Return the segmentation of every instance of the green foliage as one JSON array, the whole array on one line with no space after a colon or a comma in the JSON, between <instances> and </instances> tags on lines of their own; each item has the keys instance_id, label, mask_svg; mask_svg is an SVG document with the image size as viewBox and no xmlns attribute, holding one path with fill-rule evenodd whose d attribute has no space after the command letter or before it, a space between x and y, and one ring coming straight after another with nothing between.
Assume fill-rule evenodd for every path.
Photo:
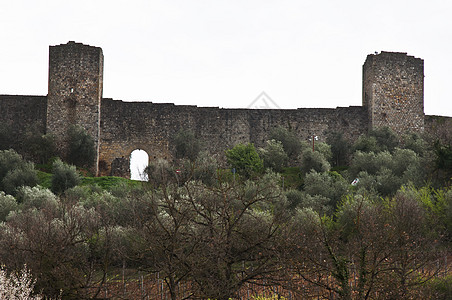
<instances>
[{"instance_id":1,"label":"green foliage","mask_svg":"<svg viewBox=\"0 0 452 300\"><path fill-rule=\"evenodd\" d=\"M18 208L18 204L14 197L10 195L6 195L3 191L0 191L0 222L2 222L6 220L6 218L10 212L15 210Z\"/></svg>"},{"instance_id":2,"label":"green foliage","mask_svg":"<svg viewBox=\"0 0 452 300\"><path fill-rule=\"evenodd\" d=\"M87 133L85 129L80 126L74 125L69 128L68 132L69 140L69 145L68 162L75 165L79 167L84 167L89 168L93 166L95 160L96 154L94 139Z\"/></svg>"},{"instance_id":3,"label":"green foliage","mask_svg":"<svg viewBox=\"0 0 452 300\"><path fill-rule=\"evenodd\" d=\"M284 187L290 189L301 189L301 188L303 184L303 174L300 168L298 167L286 167L281 174L282 178L283 176L284 183Z\"/></svg>"},{"instance_id":4,"label":"green foliage","mask_svg":"<svg viewBox=\"0 0 452 300\"><path fill-rule=\"evenodd\" d=\"M397 147L399 143L398 138L394 132L388 127L381 127L371 130L367 135L363 135L359 137L353 146L354 151L369 152L374 152L387 151L391 152Z\"/></svg>"},{"instance_id":5,"label":"green foliage","mask_svg":"<svg viewBox=\"0 0 452 300\"><path fill-rule=\"evenodd\" d=\"M36 163L44 164L48 162L52 157L56 155L56 148L54 138L51 134L42 134L37 130L33 127L26 132L24 136L24 150L27 154L27 156L33 159Z\"/></svg>"},{"instance_id":6,"label":"green foliage","mask_svg":"<svg viewBox=\"0 0 452 300\"><path fill-rule=\"evenodd\" d=\"M327 204L332 208L336 207L337 203L339 203L341 199L348 191L348 185L346 181L342 177L342 176L335 172L328 173L328 172L319 173L315 171L312 171L306 175L304 187L305 192L311 196L320 195L328 199L329 200Z\"/></svg>"},{"instance_id":7,"label":"green foliage","mask_svg":"<svg viewBox=\"0 0 452 300\"><path fill-rule=\"evenodd\" d=\"M51 190L56 194L61 194L68 189L74 187L80 183L80 177L75 167L76 166L69 165L64 163L58 158L53 164L52 173L51 186Z\"/></svg>"},{"instance_id":8,"label":"green foliage","mask_svg":"<svg viewBox=\"0 0 452 300\"><path fill-rule=\"evenodd\" d=\"M18 188L25 186L34 186L38 183L36 172L32 163L27 162L19 168L9 171L3 179L2 182L3 190L7 193L13 195L17 193Z\"/></svg>"},{"instance_id":9,"label":"green foliage","mask_svg":"<svg viewBox=\"0 0 452 300\"><path fill-rule=\"evenodd\" d=\"M196 159L193 174L193 179L198 180L209 186L213 186L217 181L217 177L218 163L215 158L211 156L207 151L201 151Z\"/></svg>"},{"instance_id":10,"label":"green foliage","mask_svg":"<svg viewBox=\"0 0 452 300\"><path fill-rule=\"evenodd\" d=\"M368 152L378 152L379 150L378 151L377 141L375 137L366 135L360 135L356 141L353 146L353 150L354 152L358 151L367 153Z\"/></svg>"},{"instance_id":11,"label":"green foliage","mask_svg":"<svg viewBox=\"0 0 452 300\"><path fill-rule=\"evenodd\" d=\"M17 199L19 203L21 203L23 209L30 209L34 208L38 209L42 209L51 207L54 208L58 205L59 201L55 195L49 190L44 188L38 187L22 187L18 192Z\"/></svg>"},{"instance_id":12,"label":"green foliage","mask_svg":"<svg viewBox=\"0 0 452 300\"><path fill-rule=\"evenodd\" d=\"M342 132L333 132L327 135L326 143L331 146L331 150L332 154L331 159L332 166L336 167L339 166L343 166L347 164L349 160L349 157L351 153L351 145L349 141L344 138Z\"/></svg>"},{"instance_id":13,"label":"green foliage","mask_svg":"<svg viewBox=\"0 0 452 300\"><path fill-rule=\"evenodd\" d=\"M284 150L282 143L280 141L272 140L268 140L264 148L259 148L259 153L263 160L264 166L265 168L269 168L276 172L282 172L283 168L287 166L287 163L289 158Z\"/></svg>"},{"instance_id":14,"label":"green foliage","mask_svg":"<svg viewBox=\"0 0 452 300\"><path fill-rule=\"evenodd\" d=\"M177 179L175 171L168 161L163 159L158 159L153 161L146 167L144 171L148 177L148 182L152 184L156 188L161 186L165 187L167 185L176 181Z\"/></svg>"},{"instance_id":15,"label":"green foliage","mask_svg":"<svg viewBox=\"0 0 452 300\"><path fill-rule=\"evenodd\" d=\"M423 182L424 172L419 156L413 151L408 149L402 149L396 148L392 154L387 151L377 152L379 153L369 152L365 153L360 151L356 152L349 168L349 180L353 180L353 178L359 178L358 186L370 191L374 191L384 196L389 195L393 195L402 185L410 183L420 186Z\"/></svg>"},{"instance_id":16,"label":"green foliage","mask_svg":"<svg viewBox=\"0 0 452 300\"><path fill-rule=\"evenodd\" d=\"M303 151L302 156L302 170L304 174L310 173L312 169L313 170L317 172L324 172L329 171L330 167L330 165L324 155L318 151L312 151L312 149L307 149Z\"/></svg>"},{"instance_id":17,"label":"green foliage","mask_svg":"<svg viewBox=\"0 0 452 300\"><path fill-rule=\"evenodd\" d=\"M328 298L355 299L364 299L366 294L378 294L381 299L411 299L418 298L424 282L429 280L432 274L444 267L439 265L441 244L439 240L443 233L438 226L432 226L428 220L425 208L420 200L407 193L399 193L393 198L378 199L360 195L350 195L342 199L334 217L323 217L311 208L298 209L291 222L291 229L287 236L289 244L284 246L289 265L297 270L299 276L309 279L304 282L307 289L325 285L325 290L334 291L335 295L328 294ZM350 285L350 280L356 284ZM309 298L307 293L304 298Z\"/></svg>"},{"instance_id":18,"label":"green foliage","mask_svg":"<svg viewBox=\"0 0 452 300\"><path fill-rule=\"evenodd\" d=\"M190 160L195 161L201 149L201 144L199 139L195 135L192 131L182 129L176 134L174 138L175 150L175 156L180 159L185 158Z\"/></svg>"},{"instance_id":19,"label":"green foliage","mask_svg":"<svg viewBox=\"0 0 452 300\"><path fill-rule=\"evenodd\" d=\"M5 177L8 172L21 166L24 162L22 158L18 153L13 150L3 150L5 151L0 151L0 181Z\"/></svg>"},{"instance_id":20,"label":"green foliage","mask_svg":"<svg viewBox=\"0 0 452 300\"><path fill-rule=\"evenodd\" d=\"M329 144L322 142L316 142L314 147L314 151L316 151L322 154L323 157L328 161L330 161L332 157L332 154L331 147Z\"/></svg>"},{"instance_id":21,"label":"green foliage","mask_svg":"<svg viewBox=\"0 0 452 300\"><path fill-rule=\"evenodd\" d=\"M17 266L26 264L36 277L36 290L40 291L48 297L56 298L61 295L65 299L78 299L85 298L82 287L91 286L98 280L93 278L94 272L102 270L98 257L94 256L94 251L87 242L94 234L101 231L97 222L99 215L93 210L88 210L79 205L69 205L60 210L60 204L56 207L52 204L42 202L43 206L38 209L29 209L18 211L10 215L7 222L0 226L0 254L2 258L2 264L11 269ZM30 193L35 194L36 190Z\"/></svg>"},{"instance_id":22,"label":"green foliage","mask_svg":"<svg viewBox=\"0 0 452 300\"><path fill-rule=\"evenodd\" d=\"M41 171L38 170L37 172L38 184L43 187L46 188L50 189L51 187L51 182L52 174L50 173L45 172Z\"/></svg>"},{"instance_id":23,"label":"green foliage","mask_svg":"<svg viewBox=\"0 0 452 300\"><path fill-rule=\"evenodd\" d=\"M20 155L13 150L5 150L0 152L0 190L2 190L9 194L14 195L16 194L18 188L22 186L33 186L37 184L37 177L36 172L32 163L24 161Z\"/></svg>"},{"instance_id":24,"label":"green foliage","mask_svg":"<svg viewBox=\"0 0 452 300\"><path fill-rule=\"evenodd\" d=\"M302 145L300 140L294 132L290 131L283 127L279 126L280 127L273 128L270 132L269 136L269 140L273 140L281 142L285 152L290 159L297 159L302 149Z\"/></svg>"},{"instance_id":25,"label":"green foliage","mask_svg":"<svg viewBox=\"0 0 452 300\"><path fill-rule=\"evenodd\" d=\"M369 136L371 136L375 137L377 142L379 152L380 151L387 151L391 152L397 147L399 143L397 135L395 134L393 130L388 127L379 127L381 128L377 128L370 131Z\"/></svg>"},{"instance_id":26,"label":"green foliage","mask_svg":"<svg viewBox=\"0 0 452 300\"><path fill-rule=\"evenodd\" d=\"M437 169L443 171L445 174L446 180L450 180L452 177L452 146L448 145L444 145L437 141L434 146L434 148L436 156L436 161L435 161Z\"/></svg>"},{"instance_id":27,"label":"green foliage","mask_svg":"<svg viewBox=\"0 0 452 300\"><path fill-rule=\"evenodd\" d=\"M317 213L321 215L327 214L331 214L333 212L333 208L330 204L330 199L321 195L315 194L317 195L311 195L305 192L291 189L285 192L286 197L288 202L288 210L303 209L307 209L307 208L311 209Z\"/></svg>"},{"instance_id":28,"label":"green foliage","mask_svg":"<svg viewBox=\"0 0 452 300\"><path fill-rule=\"evenodd\" d=\"M423 288L423 294L420 296L424 299L435 299L448 300L452 300L452 275L449 275L445 277L440 277L434 278L430 281L425 284Z\"/></svg>"},{"instance_id":29,"label":"green foliage","mask_svg":"<svg viewBox=\"0 0 452 300\"><path fill-rule=\"evenodd\" d=\"M238 174L242 175L246 178L250 178L255 175L261 173L263 170L263 162L252 143L246 144L238 144L231 149L226 151L226 155L227 161L231 168L235 168Z\"/></svg>"},{"instance_id":30,"label":"green foliage","mask_svg":"<svg viewBox=\"0 0 452 300\"><path fill-rule=\"evenodd\" d=\"M426 141L417 133L408 133L403 135L402 139L403 143L403 148L412 150L420 156L424 156L428 149L428 146Z\"/></svg>"}]
</instances>

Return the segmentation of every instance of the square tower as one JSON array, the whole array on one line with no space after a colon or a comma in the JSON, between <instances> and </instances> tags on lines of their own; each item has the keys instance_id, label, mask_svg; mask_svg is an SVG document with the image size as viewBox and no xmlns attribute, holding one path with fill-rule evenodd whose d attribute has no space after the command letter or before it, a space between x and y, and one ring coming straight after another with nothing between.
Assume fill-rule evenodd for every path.
<instances>
[{"instance_id":1,"label":"square tower","mask_svg":"<svg viewBox=\"0 0 452 300\"><path fill-rule=\"evenodd\" d=\"M363 66L363 106L367 108L369 123L369 129L387 126L398 134L409 131L414 132L423 132L424 128L424 63L422 59L407 55L407 53L383 52L379 54L369 54Z\"/></svg>"},{"instance_id":2,"label":"square tower","mask_svg":"<svg viewBox=\"0 0 452 300\"><path fill-rule=\"evenodd\" d=\"M100 108L102 95L103 81L103 56L102 49L70 41L69 43L49 47L49 72L47 116L47 133L54 135L56 143L62 157L67 157L68 145L68 130L71 125L78 125L84 128L87 132L95 140L96 160L92 163L96 175L98 171L98 166L100 131Z\"/></svg>"}]
</instances>

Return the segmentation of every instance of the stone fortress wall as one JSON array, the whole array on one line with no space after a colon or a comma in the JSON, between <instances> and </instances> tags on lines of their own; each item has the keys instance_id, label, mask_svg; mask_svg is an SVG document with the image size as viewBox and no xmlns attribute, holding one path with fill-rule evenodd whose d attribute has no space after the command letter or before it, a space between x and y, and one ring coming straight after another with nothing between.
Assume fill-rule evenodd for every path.
<instances>
[{"instance_id":1,"label":"stone fortress wall","mask_svg":"<svg viewBox=\"0 0 452 300\"><path fill-rule=\"evenodd\" d=\"M190 129L202 141L211 153L218 154L239 143L253 143L257 146L262 146L268 137L268 132L278 125L295 131L303 139L307 139L314 135L324 138L328 131L342 131L350 138L356 137L367 131L367 120L365 110L361 107L355 107L331 109L316 109L312 108L287 110L259 109L225 109L213 107L179 106L171 104L160 104L145 102L126 102L109 99L103 99L101 113L102 117L101 126L100 165L101 174L109 174L112 170L114 175L121 175L121 171L116 171L117 167L109 169L109 162L113 162L115 158L121 158L123 164L128 165L128 158L133 150L138 149L146 150L151 159L160 158L171 158L171 142L175 134L181 129ZM124 170L124 165L118 169Z\"/></svg>"},{"instance_id":2,"label":"stone fortress wall","mask_svg":"<svg viewBox=\"0 0 452 300\"><path fill-rule=\"evenodd\" d=\"M0 95L0 122L14 129L18 137L25 128L22 124L32 124L40 133L51 133L56 136L61 156L65 156L67 129L71 124L81 125L93 136L96 143L97 153L95 174L102 175L130 176L129 161L131 152L136 149L146 150L150 159L163 158L171 159L173 137L181 129L192 130L212 154L221 154L227 149L239 143L253 143L257 146L263 145L271 128L281 126L294 131L303 140L315 135L323 140L328 132L339 131L352 140L372 128L388 126L398 133L407 131L426 132L440 135L444 128L452 125L452 118L445 117L425 116L423 109L423 60L403 53L384 52L368 56L363 67L363 106L341 107L333 109L321 108L275 109L227 109L215 107L203 107L145 102L127 102L102 98L103 70L103 56L101 48L71 42L49 48L49 96L24 96Z\"/></svg>"}]
</instances>

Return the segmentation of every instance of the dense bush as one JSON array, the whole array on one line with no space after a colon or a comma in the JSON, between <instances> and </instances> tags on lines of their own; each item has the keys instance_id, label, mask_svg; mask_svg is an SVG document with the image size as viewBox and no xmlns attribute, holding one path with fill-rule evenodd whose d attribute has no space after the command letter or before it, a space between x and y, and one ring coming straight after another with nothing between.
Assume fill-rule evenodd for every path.
<instances>
[{"instance_id":1,"label":"dense bush","mask_svg":"<svg viewBox=\"0 0 452 300\"><path fill-rule=\"evenodd\" d=\"M348 192L348 188L349 184L344 180L342 176L335 172L327 172L319 173L315 171L311 171L310 173L306 174L305 183L304 189L306 193L313 196L317 195L321 195L329 200L327 204L331 207L335 209L337 203L339 203L342 197Z\"/></svg>"},{"instance_id":2,"label":"dense bush","mask_svg":"<svg viewBox=\"0 0 452 300\"><path fill-rule=\"evenodd\" d=\"M6 220L6 218L10 212L15 210L18 208L18 204L16 200L13 196L9 195L7 195L2 191L0 191L0 222L2 222Z\"/></svg>"},{"instance_id":3,"label":"dense bush","mask_svg":"<svg viewBox=\"0 0 452 300\"><path fill-rule=\"evenodd\" d=\"M392 152L399 144L398 138L394 132L388 127L382 127L371 130L367 135L363 135L359 137L353 146L355 151L368 152L376 152L385 151Z\"/></svg>"},{"instance_id":4,"label":"dense bush","mask_svg":"<svg viewBox=\"0 0 452 300\"><path fill-rule=\"evenodd\" d=\"M69 153L67 158L69 163L73 164L79 167L84 167L89 168L93 166L95 161L96 155L95 145L94 140L81 126L73 125L68 129L69 142L68 147L69 145Z\"/></svg>"},{"instance_id":5,"label":"dense bush","mask_svg":"<svg viewBox=\"0 0 452 300\"><path fill-rule=\"evenodd\" d=\"M355 178L359 179L358 187L362 187L369 191L374 191L384 196L394 194L402 185L410 183L420 186L423 182L425 177L420 157L414 151L407 149L402 149L396 148L392 154L386 150L378 153L357 151L351 163L349 171L349 181Z\"/></svg>"},{"instance_id":6,"label":"dense bush","mask_svg":"<svg viewBox=\"0 0 452 300\"><path fill-rule=\"evenodd\" d=\"M148 177L148 181L155 187L165 186L169 184L177 181L177 176L174 169L167 160L162 159L158 159L151 162L144 170Z\"/></svg>"},{"instance_id":7,"label":"dense bush","mask_svg":"<svg viewBox=\"0 0 452 300\"><path fill-rule=\"evenodd\" d=\"M22 187L18 192L17 199L20 204L21 202L21 206L23 210L32 209L40 209L52 207L50 208L54 209L58 204L58 199L50 190L39 187Z\"/></svg>"},{"instance_id":8,"label":"dense bush","mask_svg":"<svg viewBox=\"0 0 452 300\"><path fill-rule=\"evenodd\" d=\"M217 181L218 164L217 160L213 157L206 151L203 151L199 153L194 166L193 175L193 179L198 180L209 186L214 185Z\"/></svg>"},{"instance_id":9,"label":"dense bush","mask_svg":"<svg viewBox=\"0 0 452 300\"><path fill-rule=\"evenodd\" d=\"M260 157L262 157L265 168L269 168L276 172L281 172L287 165L289 157L284 150L284 147L280 141L272 140L268 140L264 148L259 148L259 153Z\"/></svg>"},{"instance_id":10,"label":"dense bush","mask_svg":"<svg viewBox=\"0 0 452 300\"><path fill-rule=\"evenodd\" d=\"M80 183L80 178L75 166L70 165L66 164L59 159L57 159L53 164L52 169L51 190L57 194L61 194L68 189L74 187Z\"/></svg>"},{"instance_id":11,"label":"dense bush","mask_svg":"<svg viewBox=\"0 0 452 300\"><path fill-rule=\"evenodd\" d=\"M327 135L326 143L330 145L332 154L331 158L331 162L333 166L343 166L347 165L349 161L349 157L351 154L351 149L352 145L348 140L344 138L343 134L340 132L333 132Z\"/></svg>"},{"instance_id":12,"label":"dense bush","mask_svg":"<svg viewBox=\"0 0 452 300\"><path fill-rule=\"evenodd\" d=\"M174 139L175 153L176 158L180 159L184 158L188 159L192 161L196 160L198 155L201 150L201 143L199 139L195 135L192 131L186 130L181 130L175 135Z\"/></svg>"},{"instance_id":13,"label":"dense bush","mask_svg":"<svg viewBox=\"0 0 452 300\"><path fill-rule=\"evenodd\" d=\"M283 127L280 126L275 128L271 129L269 136L269 140L273 140L281 142L282 145L288 157L293 160L297 159L302 150L302 146L301 141L297 135L292 131L290 131Z\"/></svg>"},{"instance_id":14,"label":"dense bush","mask_svg":"<svg viewBox=\"0 0 452 300\"><path fill-rule=\"evenodd\" d=\"M250 143L246 144L238 144L231 149L227 150L226 155L227 161L230 167L235 169L238 173L246 178L250 178L255 175L261 173L263 170L263 161L259 156L257 151L253 144Z\"/></svg>"},{"instance_id":15,"label":"dense bush","mask_svg":"<svg viewBox=\"0 0 452 300\"><path fill-rule=\"evenodd\" d=\"M17 189L22 186L35 186L38 180L37 177L36 172L32 163L24 161L20 155L13 150L5 150L0 152L0 190L2 190L9 194L14 195L17 193Z\"/></svg>"},{"instance_id":16,"label":"dense bush","mask_svg":"<svg viewBox=\"0 0 452 300\"><path fill-rule=\"evenodd\" d=\"M302 155L302 159L301 168L304 174L306 174L312 171L313 170L317 172L325 172L330 170L330 165L324 155L318 151L312 151L312 149L307 149L303 151Z\"/></svg>"},{"instance_id":17,"label":"dense bush","mask_svg":"<svg viewBox=\"0 0 452 300\"><path fill-rule=\"evenodd\" d=\"M49 134L42 134L35 130L28 130L24 137L24 151L27 157L29 157L37 163L43 164L47 163L50 159L56 155L56 147L53 135Z\"/></svg>"}]
</instances>

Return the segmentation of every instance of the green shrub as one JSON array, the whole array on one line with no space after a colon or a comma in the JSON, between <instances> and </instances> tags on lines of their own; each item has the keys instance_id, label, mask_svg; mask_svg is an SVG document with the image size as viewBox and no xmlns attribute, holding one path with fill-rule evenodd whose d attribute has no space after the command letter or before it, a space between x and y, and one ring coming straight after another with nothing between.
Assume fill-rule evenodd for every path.
<instances>
[{"instance_id":1,"label":"green shrub","mask_svg":"<svg viewBox=\"0 0 452 300\"><path fill-rule=\"evenodd\" d=\"M252 143L246 144L238 144L234 147L226 151L226 155L227 161L231 168L236 169L237 173L243 176L248 179L257 174L261 173L263 170L263 162L257 153L256 149Z\"/></svg>"},{"instance_id":2,"label":"green shrub","mask_svg":"<svg viewBox=\"0 0 452 300\"><path fill-rule=\"evenodd\" d=\"M14 195L19 187L24 186L35 186L38 181L37 177L36 172L32 163L24 161L20 155L13 150L5 150L0 152L0 190L2 190L9 194Z\"/></svg>"},{"instance_id":3,"label":"green shrub","mask_svg":"<svg viewBox=\"0 0 452 300\"><path fill-rule=\"evenodd\" d=\"M181 159L185 158L192 161L196 160L197 157L201 149L201 144L198 138L196 138L193 132L186 130L180 130L176 135L174 139L175 149L176 153L175 157Z\"/></svg>"},{"instance_id":4,"label":"green shrub","mask_svg":"<svg viewBox=\"0 0 452 300\"><path fill-rule=\"evenodd\" d=\"M58 158L53 164L52 172L51 189L55 194L61 194L68 189L78 185L80 182L80 178L75 166L69 165L64 163Z\"/></svg>"},{"instance_id":5,"label":"green shrub","mask_svg":"<svg viewBox=\"0 0 452 300\"><path fill-rule=\"evenodd\" d=\"M320 152L316 151L312 151L312 149L305 149L307 150L303 151L302 158L302 170L305 175L313 170L317 172L324 172L329 171L330 167L330 165L327 160Z\"/></svg>"},{"instance_id":6,"label":"green shrub","mask_svg":"<svg viewBox=\"0 0 452 300\"><path fill-rule=\"evenodd\" d=\"M382 127L371 130L368 135L361 135L357 140L353 146L354 151L369 152L376 152L387 151L392 152L399 144L397 135L388 127Z\"/></svg>"},{"instance_id":7,"label":"green shrub","mask_svg":"<svg viewBox=\"0 0 452 300\"><path fill-rule=\"evenodd\" d=\"M448 300L452 300L452 277L450 274L449 276L442 278L435 278L428 282L424 284L424 299L435 299Z\"/></svg>"},{"instance_id":8,"label":"green shrub","mask_svg":"<svg viewBox=\"0 0 452 300\"><path fill-rule=\"evenodd\" d=\"M22 209L30 209L34 208L41 209L49 207L56 207L58 202L57 197L49 190L44 188L38 187L22 187L18 192L17 199L22 205Z\"/></svg>"},{"instance_id":9,"label":"green shrub","mask_svg":"<svg viewBox=\"0 0 452 300\"><path fill-rule=\"evenodd\" d=\"M299 138L294 132L290 131L283 127L280 126L275 128L271 129L269 136L269 140L273 140L281 142L285 152L290 159L297 159L302 149L302 144Z\"/></svg>"},{"instance_id":10,"label":"green shrub","mask_svg":"<svg viewBox=\"0 0 452 300\"><path fill-rule=\"evenodd\" d=\"M27 157L31 157L37 163L44 164L48 162L51 157L55 156L56 152L56 148L54 138L52 135L48 134L43 135L35 130L36 131L29 131L26 133L24 138L25 150L27 154Z\"/></svg>"},{"instance_id":11,"label":"green shrub","mask_svg":"<svg viewBox=\"0 0 452 300\"><path fill-rule=\"evenodd\" d=\"M16 210L18 206L17 202L14 197L10 195L6 195L3 191L0 191L0 222L5 221L8 214L12 211Z\"/></svg>"},{"instance_id":12,"label":"green shrub","mask_svg":"<svg viewBox=\"0 0 452 300\"><path fill-rule=\"evenodd\" d=\"M146 167L144 171L148 177L148 182L152 184L155 187L165 186L170 183L175 181L176 177L175 178L176 174L172 167L168 161L163 159L158 159L153 161Z\"/></svg>"},{"instance_id":13,"label":"green shrub","mask_svg":"<svg viewBox=\"0 0 452 300\"><path fill-rule=\"evenodd\" d=\"M269 168L276 172L280 172L284 170L282 169L287 166L287 163L289 158L284 150L282 143L280 141L272 140L268 140L264 148L259 149L260 156L262 157L265 168Z\"/></svg>"},{"instance_id":14,"label":"green shrub","mask_svg":"<svg viewBox=\"0 0 452 300\"><path fill-rule=\"evenodd\" d=\"M32 163L27 162L22 166L20 168L14 169L7 173L5 177L3 178L2 183L4 191L9 194L14 195L17 193L17 189L23 186L31 186L31 187L36 185L38 181L37 175Z\"/></svg>"},{"instance_id":15,"label":"green shrub","mask_svg":"<svg viewBox=\"0 0 452 300\"><path fill-rule=\"evenodd\" d=\"M193 176L194 180L199 180L208 186L213 186L217 181L217 176L218 164L217 160L207 152L203 151L199 153L199 154L196 160L196 164L194 169Z\"/></svg>"},{"instance_id":16,"label":"green shrub","mask_svg":"<svg viewBox=\"0 0 452 300\"><path fill-rule=\"evenodd\" d=\"M304 189L306 193L312 196L320 195L328 199L329 199L328 203L333 209L339 203L343 195L347 193L348 189L348 185L346 181L342 177L342 176L335 172L325 172L321 173L312 171L306 175Z\"/></svg>"},{"instance_id":17,"label":"green shrub","mask_svg":"<svg viewBox=\"0 0 452 300\"><path fill-rule=\"evenodd\" d=\"M342 132L331 132L327 137L326 141L331 147L332 156L331 161L332 165L336 167L341 166L348 164L351 150L351 145L349 141L344 138Z\"/></svg>"},{"instance_id":18,"label":"green shrub","mask_svg":"<svg viewBox=\"0 0 452 300\"><path fill-rule=\"evenodd\" d=\"M70 127L68 132L69 138L69 149L68 161L73 164L79 167L84 167L89 168L93 166L95 159L96 155L94 139L80 126L75 125Z\"/></svg>"}]
</instances>

